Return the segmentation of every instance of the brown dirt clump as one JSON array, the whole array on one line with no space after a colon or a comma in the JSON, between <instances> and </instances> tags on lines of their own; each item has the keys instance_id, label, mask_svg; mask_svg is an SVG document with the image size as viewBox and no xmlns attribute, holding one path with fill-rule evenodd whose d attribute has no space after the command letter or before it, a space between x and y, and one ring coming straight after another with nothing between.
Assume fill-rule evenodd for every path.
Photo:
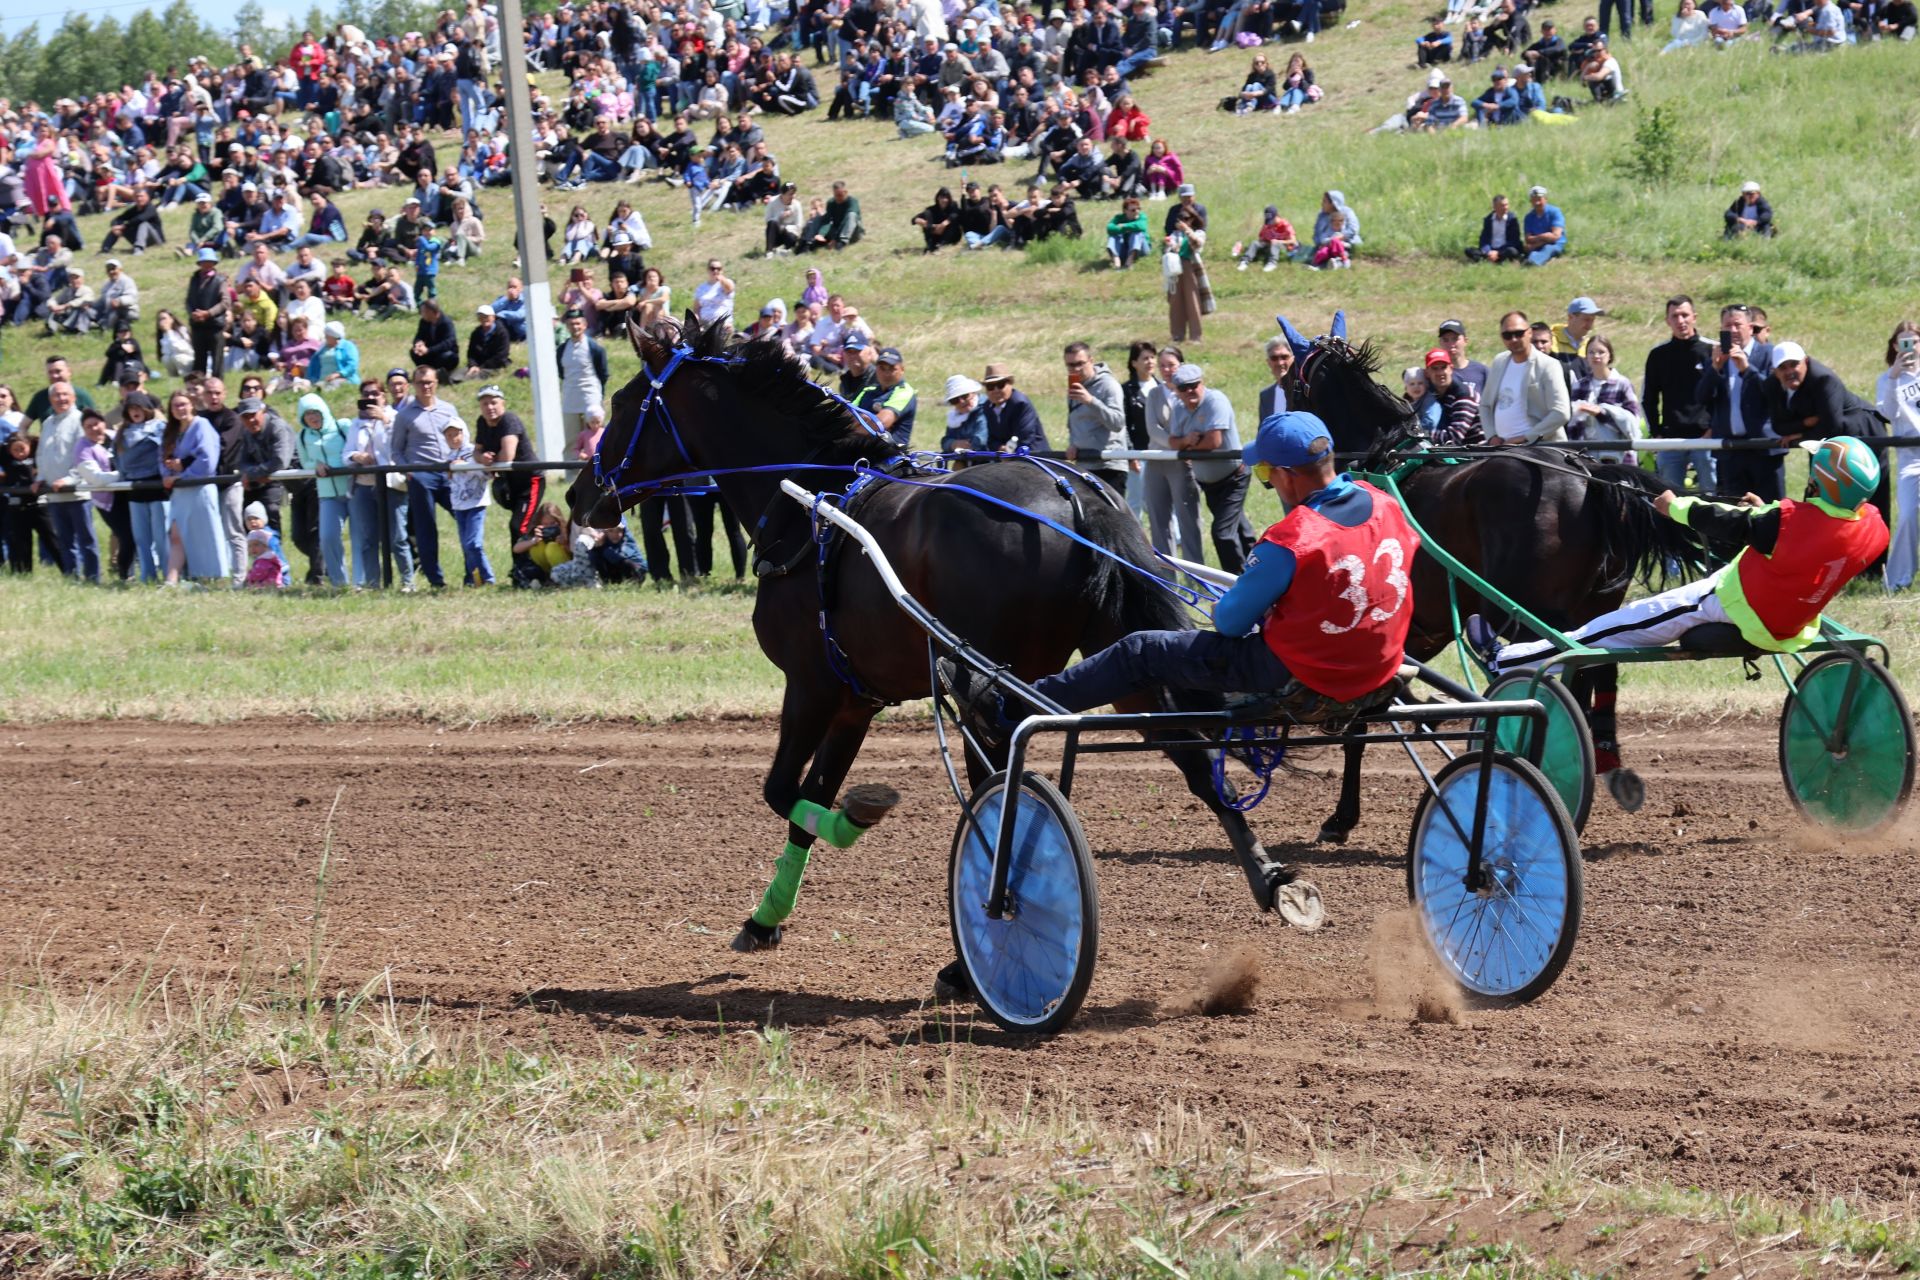
<instances>
[{"instance_id":1,"label":"brown dirt clump","mask_svg":"<svg viewBox=\"0 0 1920 1280\"><path fill-rule=\"evenodd\" d=\"M1174 1016L1202 1015L1211 1017L1249 1014L1254 1010L1257 993L1263 980L1263 966L1258 948L1249 943L1238 943L1215 957L1198 988L1188 996L1175 1003L1165 1011Z\"/></svg>"}]
</instances>

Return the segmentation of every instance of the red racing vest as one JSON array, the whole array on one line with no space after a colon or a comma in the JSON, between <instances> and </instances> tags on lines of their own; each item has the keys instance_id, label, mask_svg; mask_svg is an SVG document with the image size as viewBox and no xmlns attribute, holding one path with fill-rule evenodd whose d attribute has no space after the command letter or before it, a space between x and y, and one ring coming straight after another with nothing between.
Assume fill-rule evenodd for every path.
<instances>
[{"instance_id":1,"label":"red racing vest","mask_svg":"<svg viewBox=\"0 0 1920 1280\"><path fill-rule=\"evenodd\" d=\"M1765 556L1749 546L1737 558L1732 572L1716 588L1723 607L1748 641L1767 650L1792 651L1817 638L1817 623L1824 606L1888 547L1889 533L1883 518L1871 503L1863 505L1854 519L1840 519L1814 502L1781 501L1780 526L1773 553Z\"/></svg>"},{"instance_id":2,"label":"red racing vest","mask_svg":"<svg viewBox=\"0 0 1920 1280\"><path fill-rule=\"evenodd\" d=\"M1263 637L1271 650L1304 685L1329 698L1347 702L1373 692L1390 681L1402 662L1412 615L1410 568L1420 542L1397 503L1372 485L1354 482L1372 497L1373 513L1360 525L1346 528L1309 507L1298 507L1266 531L1261 541L1291 550L1296 560L1292 583L1270 612L1263 626Z\"/></svg>"}]
</instances>

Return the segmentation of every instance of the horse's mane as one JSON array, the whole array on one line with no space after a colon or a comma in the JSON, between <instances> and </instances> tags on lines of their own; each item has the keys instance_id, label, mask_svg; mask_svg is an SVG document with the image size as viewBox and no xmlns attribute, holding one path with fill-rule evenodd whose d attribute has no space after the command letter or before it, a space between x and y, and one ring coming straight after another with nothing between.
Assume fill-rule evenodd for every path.
<instances>
[{"instance_id":1,"label":"horse's mane","mask_svg":"<svg viewBox=\"0 0 1920 1280\"><path fill-rule=\"evenodd\" d=\"M748 339L733 333L727 321L718 320L684 333L685 342L697 356L727 359L733 383L744 393L758 399L798 428L801 441L819 450L818 461L889 458L902 452L889 439L872 431L860 421L846 401L808 378L805 363L782 336Z\"/></svg>"},{"instance_id":2,"label":"horse's mane","mask_svg":"<svg viewBox=\"0 0 1920 1280\"><path fill-rule=\"evenodd\" d=\"M1307 404L1329 424L1337 451L1369 455L1369 461L1403 442L1416 425L1410 404L1373 379L1382 366L1382 355L1374 339L1355 346L1342 340L1326 340L1309 356L1311 384L1302 383Z\"/></svg>"}]
</instances>

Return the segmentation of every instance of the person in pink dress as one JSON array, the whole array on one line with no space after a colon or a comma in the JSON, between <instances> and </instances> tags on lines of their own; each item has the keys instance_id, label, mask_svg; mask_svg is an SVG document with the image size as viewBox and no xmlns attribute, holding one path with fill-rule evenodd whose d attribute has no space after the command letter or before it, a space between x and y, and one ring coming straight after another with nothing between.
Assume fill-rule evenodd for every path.
<instances>
[{"instance_id":1,"label":"person in pink dress","mask_svg":"<svg viewBox=\"0 0 1920 1280\"><path fill-rule=\"evenodd\" d=\"M43 124L36 129L34 146L23 166L23 184L26 198L36 215L43 218L53 211L71 212L71 204L66 193L57 156L57 144L51 125Z\"/></svg>"}]
</instances>

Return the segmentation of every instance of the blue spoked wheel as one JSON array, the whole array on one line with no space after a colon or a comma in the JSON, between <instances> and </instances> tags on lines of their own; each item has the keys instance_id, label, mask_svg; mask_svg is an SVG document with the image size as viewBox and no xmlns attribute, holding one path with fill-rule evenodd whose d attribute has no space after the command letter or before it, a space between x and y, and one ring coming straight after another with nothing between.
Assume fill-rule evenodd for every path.
<instances>
[{"instance_id":1,"label":"blue spoked wheel","mask_svg":"<svg viewBox=\"0 0 1920 1280\"><path fill-rule=\"evenodd\" d=\"M1582 905L1582 878L1577 837L1559 793L1539 770L1523 759L1500 752L1491 761L1479 884L1468 883L1469 851L1481 772L1478 752L1453 760L1436 775L1433 787L1417 808L1409 841L1408 893L1440 965L1470 994L1520 1004L1545 993L1565 966L1576 940Z\"/></svg>"},{"instance_id":2,"label":"blue spoked wheel","mask_svg":"<svg viewBox=\"0 0 1920 1280\"><path fill-rule=\"evenodd\" d=\"M1559 678L1518 672L1495 678L1484 695L1489 702L1539 700L1548 712L1539 767L1559 794L1572 819L1576 833L1583 830L1594 798L1596 759L1592 734L1578 701ZM1533 721L1521 716L1500 717L1495 730L1498 747L1530 760L1531 738L1537 730Z\"/></svg>"},{"instance_id":3,"label":"blue spoked wheel","mask_svg":"<svg viewBox=\"0 0 1920 1280\"><path fill-rule=\"evenodd\" d=\"M1080 1008L1091 981L1096 958L1098 923L1096 890L1088 844L1070 805L1052 784L1033 772L1025 773L1015 793L1015 828L1009 879L1009 911L1002 920L989 917L984 907L990 895L992 851L1007 793L1007 775L1001 771L980 784L957 827L950 860L949 913L956 950L971 979L976 998L989 1017L1007 1030L1052 1033L1067 1025Z\"/></svg>"}]
</instances>

